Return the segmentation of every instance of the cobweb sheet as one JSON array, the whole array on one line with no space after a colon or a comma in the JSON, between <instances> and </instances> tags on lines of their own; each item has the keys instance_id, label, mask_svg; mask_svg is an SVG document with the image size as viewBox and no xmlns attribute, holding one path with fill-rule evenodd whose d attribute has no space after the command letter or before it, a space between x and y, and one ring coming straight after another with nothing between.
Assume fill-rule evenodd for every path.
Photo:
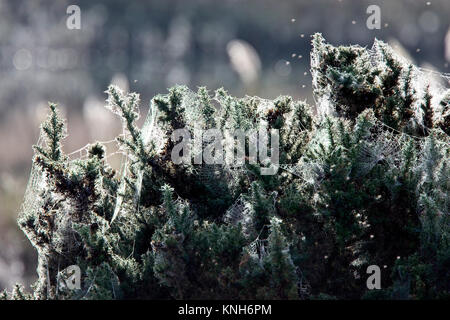
<instances>
[{"instance_id":1,"label":"cobweb sheet","mask_svg":"<svg viewBox=\"0 0 450 320\"><path fill-rule=\"evenodd\" d=\"M26 189L23 202L21 208L20 212L20 216L24 216L29 215L33 216L37 214L38 210L42 207L43 203L43 198L40 196L45 189L47 183L45 175L41 169L33 162L30 172L30 177ZM41 134L36 144L37 146L43 146L44 144Z\"/></svg>"},{"instance_id":2,"label":"cobweb sheet","mask_svg":"<svg viewBox=\"0 0 450 320\"><path fill-rule=\"evenodd\" d=\"M401 147L406 141L414 141L417 150L422 150L425 138L415 137L399 132L380 121L376 120L372 134L368 142L361 150L361 165L358 174L365 175L379 162L386 161L389 166L398 166ZM431 94L439 98L449 93L450 81L450 73L442 73L417 67L412 64L380 41L376 41L371 49L364 49L369 57L373 66L378 66L384 61L383 49L391 50L395 57L403 66L405 71L411 66L414 89L418 92L430 84ZM40 196L46 185L46 179L40 168L33 164L31 169L30 176L20 214L33 213L39 209L43 201ZM158 108L152 100L144 125L141 130L143 141L146 146L153 145L157 154L163 148L167 137L158 124ZM285 172L309 182L320 183L320 178L323 174L324 163L306 163L301 161L297 163L279 163L279 168ZM213 186L216 179L226 179L229 184L243 174L250 174L245 165L240 168L234 168L225 163L222 167L206 167L200 170L201 179ZM121 156L121 164L119 176L120 185L116 201L113 221L119 214L123 204L123 194L125 190L125 177L129 172L129 162L128 155L117 146L115 151L106 155L106 161L115 156ZM196 93L190 90L186 90L182 103L183 110L188 123L194 124L204 121L201 110L201 104ZM229 219L243 219L247 212L242 204L236 204L236 208L226 213ZM255 97L258 113L262 114L273 106L273 101ZM71 159L87 159L89 146L88 145L67 155ZM135 203L138 207L142 187L143 171L139 169L135 192ZM449 148L449 139L438 139L436 143L445 148ZM115 144L116 140L100 142L105 145ZM318 64L317 58L312 57L311 64L313 66ZM36 144L41 145L45 144L41 136ZM190 130L197 129L191 125Z\"/></svg>"},{"instance_id":3,"label":"cobweb sheet","mask_svg":"<svg viewBox=\"0 0 450 320\"><path fill-rule=\"evenodd\" d=\"M158 151L162 146L162 141L157 137L162 137L162 133L157 131L156 125L157 115L157 108L153 101L152 101L144 124L141 130L142 137L144 145L145 146L152 142ZM135 197L134 201L139 211L139 205L141 193L142 184L143 176L143 171L139 169L136 184ZM121 203L117 203L115 211L120 212ZM126 165L125 165L123 173L125 176L126 172ZM125 182L123 182L123 189L125 189ZM124 180L123 175L122 178Z\"/></svg>"}]
</instances>

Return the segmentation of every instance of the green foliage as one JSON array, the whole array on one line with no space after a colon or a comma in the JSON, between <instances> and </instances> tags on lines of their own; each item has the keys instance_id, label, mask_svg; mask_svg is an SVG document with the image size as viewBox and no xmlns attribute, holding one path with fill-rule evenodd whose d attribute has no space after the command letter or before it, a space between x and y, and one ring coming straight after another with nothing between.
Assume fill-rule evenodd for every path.
<instances>
[{"instance_id":1,"label":"green foliage","mask_svg":"<svg viewBox=\"0 0 450 320\"><path fill-rule=\"evenodd\" d=\"M0 300L8 300L8 292L5 290L7 289L3 290L0 294Z\"/></svg>"},{"instance_id":2,"label":"green foliage","mask_svg":"<svg viewBox=\"0 0 450 320\"><path fill-rule=\"evenodd\" d=\"M204 86L194 92L183 86L172 87L167 94L153 97L144 127L137 127L139 96L112 86L108 87L108 108L122 119L124 133L117 140L123 153L123 165L119 173L108 166L105 146L100 143L90 145L84 158L71 160L63 154L61 142L65 135L64 123L59 116L55 105L51 103L49 117L42 127L44 142L35 147L32 178L25 201L18 223L39 254L38 281L34 286L33 299L371 299L448 298L450 285L449 210L449 181L448 92L442 92L441 99L432 98L439 88L418 86L418 70L401 59L384 43L377 40L371 50L358 47L332 47L319 34L313 37L312 71L317 113L306 103L283 95L273 100L252 97L234 98L221 88L211 94ZM261 166L247 162L241 167L187 163L176 165L170 157L176 141L171 140L173 130L185 127L194 138L197 129L218 128L225 138L231 130L280 130L280 166L276 175L261 175ZM82 289L61 292L57 285L58 273L72 264L82 269ZM373 264L382 267L383 291L368 291L366 285L366 267ZM22 288L17 287L12 294L3 293L1 298L28 299ZM247 137L245 143L246 155L254 142ZM193 158L201 152L193 146Z\"/></svg>"},{"instance_id":3,"label":"green foliage","mask_svg":"<svg viewBox=\"0 0 450 320\"><path fill-rule=\"evenodd\" d=\"M56 162L61 160L62 156L61 141L66 137L65 130L65 126L58 113L56 104L49 102L50 114L47 120L42 124L41 129L45 137L45 141L47 145L47 150L45 150L39 146L34 146L35 150L42 156L46 158L51 161L55 161Z\"/></svg>"}]
</instances>

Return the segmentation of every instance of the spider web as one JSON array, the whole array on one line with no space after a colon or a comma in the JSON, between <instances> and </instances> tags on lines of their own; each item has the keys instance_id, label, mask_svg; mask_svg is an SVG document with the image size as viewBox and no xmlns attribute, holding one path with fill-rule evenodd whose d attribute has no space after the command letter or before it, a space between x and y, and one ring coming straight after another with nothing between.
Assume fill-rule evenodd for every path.
<instances>
[{"instance_id":1,"label":"spider web","mask_svg":"<svg viewBox=\"0 0 450 320\"><path fill-rule=\"evenodd\" d=\"M158 109L156 105L152 99L146 119L143 126L141 130L141 134L144 145L145 146L152 144L156 152L160 152L163 147L165 142L163 138L164 135L161 129L156 125L158 113ZM123 164L121 178L121 184L119 189L119 197L121 197L120 202L118 201L115 208L113 221L120 211L121 205L122 207L123 198L120 194L124 194L126 187L125 177L127 173L128 163L128 159L126 159ZM134 201L136 205L139 212L139 206L142 186L143 176L143 170L138 170L135 190Z\"/></svg>"},{"instance_id":2,"label":"spider web","mask_svg":"<svg viewBox=\"0 0 450 320\"><path fill-rule=\"evenodd\" d=\"M375 120L370 136L361 149L359 162L358 175L364 176L378 163L383 162L392 167L398 166L401 158L400 153L402 145L407 141L413 141L419 151L423 149L424 138L414 137L397 131L378 120ZM413 88L425 88L425 83L429 83L433 92L439 92L441 97L447 90L450 83L450 74L425 69L416 67L400 55L377 40L371 49L365 49L373 66L379 65L384 58L381 48L388 48L399 62L405 67L412 66ZM33 164L20 212L21 215L32 214L37 212L44 201L41 196L46 187L47 182L45 176L40 168ZM230 186L244 174L249 173L245 165L237 168L226 164L211 166L202 166L199 171L200 180L217 191L217 179L223 179ZM168 138L157 121L158 109L152 100L145 122L141 130L144 145L148 146L152 144L156 153L162 150ZM301 159L297 164L286 163L278 165L282 170L310 183L319 184L327 170L326 164L318 162L306 162ZM116 140L100 142L112 151L104 157L107 161L116 156L120 157L119 190L117 194L112 222L118 216L123 204L123 194L126 188L125 177L129 172L129 155L118 146L109 147L116 144ZM184 92L181 106L189 131L195 130L199 123L204 123L200 100L195 92L188 89ZM273 101L255 97L254 102L256 106L257 114L263 114L269 109L273 107ZM89 144L67 155L71 160L88 158ZM140 195L142 187L143 171L139 169L135 190L135 204L139 204ZM242 219L246 214L243 208L239 214L236 208L226 213L235 219ZM449 141L448 136L435 140L438 145L448 148ZM311 56L311 66L318 65L317 57ZM36 144L41 146L45 144L41 135ZM326 96L321 103L326 103Z\"/></svg>"},{"instance_id":3,"label":"spider web","mask_svg":"<svg viewBox=\"0 0 450 320\"><path fill-rule=\"evenodd\" d=\"M41 168L36 165L33 160L32 166L30 172L30 177L28 181L24 197L24 200L21 206L19 217L36 216L39 210L42 206L44 202L42 195L47 185L47 181L46 177ZM41 147L45 146L44 140L41 133L36 144L36 145Z\"/></svg>"},{"instance_id":4,"label":"spider web","mask_svg":"<svg viewBox=\"0 0 450 320\"><path fill-rule=\"evenodd\" d=\"M429 138L413 136L394 129L374 117L371 127L369 135L365 137L359 150L357 166L355 174L360 177L367 175L377 164L382 163L392 169L401 167L402 149L406 143L413 143L415 149L423 158L424 145ZM326 172L330 169L328 164L320 161L306 161L303 156L297 164L280 164L279 168L317 187L323 179ZM442 135L433 140L437 145L444 150L450 148L449 138Z\"/></svg>"},{"instance_id":5,"label":"spider web","mask_svg":"<svg viewBox=\"0 0 450 320\"><path fill-rule=\"evenodd\" d=\"M236 225L241 224L243 229L243 233L248 237L254 230L253 225L252 212L252 208L251 203L247 200L242 193L236 200L233 204L226 212L223 219L225 223Z\"/></svg>"}]
</instances>

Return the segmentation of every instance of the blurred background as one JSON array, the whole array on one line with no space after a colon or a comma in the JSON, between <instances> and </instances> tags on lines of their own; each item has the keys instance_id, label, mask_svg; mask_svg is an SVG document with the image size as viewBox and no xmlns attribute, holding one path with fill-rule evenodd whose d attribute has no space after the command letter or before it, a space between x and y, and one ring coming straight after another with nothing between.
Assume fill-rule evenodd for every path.
<instances>
[{"instance_id":1,"label":"blurred background","mask_svg":"<svg viewBox=\"0 0 450 320\"><path fill-rule=\"evenodd\" d=\"M374 38L385 40L418 65L442 72L450 72L450 0L444 0L368 0L220 0L150 0L146 1L114 0L59 1L31 0L0 0L0 290L11 287L16 281L28 285L35 280L36 256L28 241L17 227L16 220L24 194L31 164L32 146L38 139L39 125L46 116L48 101L57 102L68 122L69 137L65 142L65 151L69 153L95 140L111 140L119 133L120 121L103 108L106 88L111 83L141 94L141 116L146 114L149 102L153 95L166 92L167 88L175 84L185 84L194 89L202 84L212 90L223 87L233 95L240 96L247 94L270 98L285 94L313 103L309 69L310 35L321 31L327 40L334 44L358 44L371 47ZM374 4L381 8L381 29L370 30L366 25L368 6ZM69 5L76 5L80 7L81 29L68 30L66 23L70 15L66 12Z\"/></svg>"}]
</instances>

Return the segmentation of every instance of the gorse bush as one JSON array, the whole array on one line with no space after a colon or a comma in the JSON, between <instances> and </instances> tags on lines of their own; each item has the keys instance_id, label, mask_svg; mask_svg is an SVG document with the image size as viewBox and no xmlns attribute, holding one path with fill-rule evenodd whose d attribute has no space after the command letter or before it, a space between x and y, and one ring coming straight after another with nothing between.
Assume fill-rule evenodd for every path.
<instances>
[{"instance_id":1,"label":"gorse bush","mask_svg":"<svg viewBox=\"0 0 450 320\"><path fill-rule=\"evenodd\" d=\"M357 47L334 47L326 43L320 34L315 34L311 56L315 110L306 103L283 96L272 101L254 97L234 98L221 88L213 94L203 87L194 92L183 86L174 87L166 94L153 97L144 127L137 127L139 94L123 92L113 85L107 89L107 107L123 120L123 134L116 138L124 158L119 171L109 167L106 147L99 142L88 146L86 156L71 161L62 151L62 143L66 136L65 126L54 104L50 104L50 115L42 127L42 139L35 147L32 174L18 223L38 252L38 279L30 295L20 286L1 296L5 299L354 299L450 298L449 179L450 92L427 78L425 73L400 58L384 43L376 41L372 49ZM222 132L235 130L279 130L279 171L273 175L261 175L261 165L246 163L240 167L191 163L173 164L171 153L177 141L171 139L173 130L186 127L194 136L196 129L217 128ZM72 265L80 266L82 286L75 291L59 287L61 271ZM382 290L367 290L366 270L370 264L381 267ZM247 152L253 143L249 139L246 146Z\"/></svg>"}]
</instances>

